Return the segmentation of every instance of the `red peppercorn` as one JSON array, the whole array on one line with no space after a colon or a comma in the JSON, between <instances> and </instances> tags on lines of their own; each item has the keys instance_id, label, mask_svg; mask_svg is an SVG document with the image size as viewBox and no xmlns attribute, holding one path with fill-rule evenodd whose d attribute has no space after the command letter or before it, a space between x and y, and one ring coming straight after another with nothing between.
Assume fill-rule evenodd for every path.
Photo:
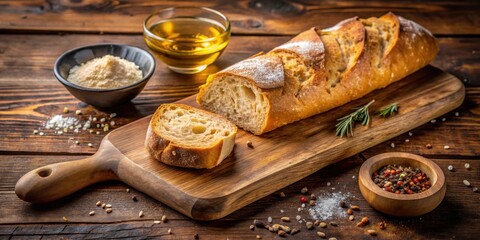
<instances>
[{"instance_id":1,"label":"red peppercorn","mask_svg":"<svg viewBox=\"0 0 480 240\"><path fill-rule=\"evenodd\" d=\"M407 193L409 194L413 194L413 191L409 189L407 189Z\"/></svg>"},{"instance_id":2,"label":"red peppercorn","mask_svg":"<svg viewBox=\"0 0 480 240\"><path fill-rule=\"evenodd\" d=\"M403 183L402 181L398 181L397 184L398 185L400 186L404 184Z\"/></svg>"},{"instance_id":3,"label":"red peppercorn","mask_svg":"<svg viewBox=\"0 0 480 240\"><path fill-rule=\"evenodd\" d=\"M307 201L306 197L305 196L301 196L300 198L300 202L302 203L306 203Z\"/></svg>"},{"instance_id":4,"label":"red peppercorn","mask_svg":"<svg viewBox=\"0 0 480 240\"><path fill-rule=\"evenodd\" d=\"M396 173L396 171L395 170L391 170L390 173L390 174L395 175Z\"/></svg>"}]
</instances>

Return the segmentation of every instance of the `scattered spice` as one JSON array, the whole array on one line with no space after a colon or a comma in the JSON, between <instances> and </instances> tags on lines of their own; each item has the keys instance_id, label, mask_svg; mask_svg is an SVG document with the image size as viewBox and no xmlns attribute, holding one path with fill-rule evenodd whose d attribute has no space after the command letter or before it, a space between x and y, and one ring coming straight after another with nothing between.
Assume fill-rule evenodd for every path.
<instances>
[{"instance_id":1,"label":"scattered spice","mask_svg":"<svg viewBox=\"0 0 480 240\"><path fill-rule=\"evenodd\" d=\"M281 217L281 221L284 222L290 222L290 218L288 217Z\"/></svg>"},{"instance_id":2,"label":"scattered spice","mask_svg":"<svg viewBox=\"0 0 480 240\"><path fill-rule=\"evenodd\" d=\"M143 210L141 210L138 215L141 219L144 215L144 214Z\"/></svg>"},{"instance_id":3,"label":"scattered spice","mask_svg":"<svg viewBox=\"0 0 480 240\"><path fill-rule=\"evenodd\" d=\"M410 194L423 192L431 187L431 183L429 177L418 168L411 167L409 166L405 167L400 165L392 164L394 165L387 165L374 172L372 175L372 179L377 186L386 191L398 194Z\"/></svg>"},{"instance_id":4,"label":"scattered spice","mask_svg":"<svg viewBox=\"0 0 480 240\"><path fill-rule=\"evenodd\" d=\"M194 239L199 239L199 234L197 232L194 236Z\"/></svg>"},{"instance_id":5,"label":"scattered spice","mask_svg":"<svg viewBox=\"0 0 480 240\"><path fill-rule=\"evenodd\" d=\"M360 207L357 205L352 205L351 204L350 209L356 211L360 211Z\"/></svg>"},{"instance_id":6,"label":"scattered spice","mask_svg":"<svg viewBox=\"0 0 480 240\"><path fill-rule=\"evenodd\" d=\"M429 149L433 148L432 147L432 145L430 144L426 144L426 148Z\"/></svg>"},{"instance_id":7,"label":"scattered spice","mask_svg":"<svg viewBox=\"0 0 480 240\"><path fill-rule=\"evenodd\" d=\"M91 216L95 215L95 211L90 211L89 214Z\"/></svg>"},{"instance_id":8,"label":"scattered spice","mask_svg":"<svg viewBox=\"0 0 480 240\"><path fill-rule=\"evenodd\" d=\"M350 207L348 210L347 208L347 213L348 215L352 215L353 213L353 211Z\"/></svg>"},{"instance_id":9,"label":"scattered spice","mask_svg":"<svg viewBox=\"0 0 480 240\"><path fill-rule=\"evenodd\" d=\"M346 205L345 201L341 201L340 200L339 205L341 208L345 208L346 206Z\"/></svg>"},{"instance_id":10,"label":"scattered spice","mask_svg":"<svg viewBox=\"0 0 480 240\"><path fill-rule=\"evenodd\" d=\"M67 114L65 113L69 113L69 108L68 107L64 107L63 112L63 113Z\"/></svg>"},{"instance_id":11,"label":"scattered spice","mask_svg":"<svg viewBox=\"0 0 480 240\"><path fill-rule=\"evenodd\" d=\"M170 227L167 231L167 234L170 234L168 235L172 234L172 231Z\"/></svg>"},{"instance_id":12,"label":"scattered spice","mask_svg":"<svg viewBox=\"0 0 480 240\"><path fill-rule=\"evenodd\" d=\"M286 232L282 230L279 230L278 233L278 235L282 237L286 236Z\"/></svg>"},{"instance_id":13,"label":"scattered spice","mask_svg":"<svg viewBox=\"0 0 480 240\"><path fill-rule=\"evenodd\" d=\"M309 205L311 206L315 206L316 204L315 200L310 200Z\"/></svg>"},{"instance_id":14,"label":"scattered spice","mask_svg":"<svg viewBox=\"0 0 480 240\"><path fill-rule=\"evenodd\" d=\"M100 207L102 205L101 201L97 201L96 204L96 206Z\"/></svg>"},{"instance_id":15,"label":"scattered spice","mask_svg":"<svg viewBox=\"0 0 480 240\"><path fill-rule=\"evenodd\" d=\"M450 150L450 146L446 145L445 144L444 149L448 150L449 148Z\"/></svg>"},{"instance_id":16,"label":"scattered spice","mask_svg":"<svg viewBox=\"0 0 480 240\"><path fill-rule=\"evenodd\" d=\"M386 222L384 221L382 221L378 223L379 228L383 230L385 230L387 226Z\"/></svg>"},{"instance_id":17,"label":"scattered spice","mask_svg":"<svg viewBox=\"0 0 480 240\"><path fill-rule=\"evenodd\" d=\"M262 237L260 235L256 235L257 240L258 239L262 239Z\"/></svg>"},{"instance_id":18,"label":"scattered spice","mask_svg":"<svg viewBox=\"0 0 480 240\"><path fill-rule=\"evenodd\" d=\"M467 180L463 180L464 185L468 187L472 186L471 185L469 181Z\"/></svg>"},{"instance_id":19,"label":"scattered spice","mask_svg":"<svg viewBox=\"0 0 480 240\"><path fill-rule=\"evenodd\" d=\"M92 143L88 143L87 146L89 147L93 147L93 144Z\"/></svg>"},{"instance_id":20,"label":"scattered spice","mask_svg":"<svg viewBox=\"0 0 480 240\"><path fill-rule=\"evenodd\" d=\"M330 225L336 227L338 226L338 223L334 222L330 222Z\"/></svg>"},{"instance_id":21,"label":"scattered spice","mask_svg":"<svg viewBox=\"0 0 480 240\"><path fill-rule=\"evenodd\" d=\"M269 223L272 223L273 221L272 217L270 215L267 219L268 224Z\"/></svg>"},{"instance_id":22,"label":"scattered spice","mask_svg":"<svg viewBox=\"0 0 480 240\"><path fill-rule=\"evenodd\" d=\"M161 219L162 223L166 223L168 220L166 215L162 215Z\"/></svg>"},{"instance_id":23,"label":"scattered spice","mask_svg":"<svg viewBox=\"0 0 480 240\"><path fill-rule=\"evenodd\" d=\"M105 207L108 208L112 208L112 205L110 204L106 204Z\"/></svg>"},{"instance_id":24,"label":"scattered spice","mask_svg":"<svg viewBox=\"0 0 480 240\"><path fill-rule=\"evenodd\" d=\"M324 228L328 227L327 226L327 223L323 222L322 221L319 225L319 227Z\"/></svg>"},{"instance_id":25,"label":"scattered spice","mask_svg":"<svg viewBox=\"0 0 480 240\"><path fill-rule=\"evenodd\" d=\"M305 196L301 196L300 198L300 202L302 203L306 203L307 202L307 198Z\"/></svg>"},{"instance_id":26,"label":"scattered spice","mask_svg":"<svg viewBox=\"0 0 480 240\"><path fill-rule=\"evenodd\" d=\"M255 229L255 225L251 224L253 225L250 225L249 229L253 231Z\"/></svg>"},{"instance_id":27,"label":"scattered spice","mask_svg":"<svg viewBox=\"0 0 480 240\"><path fill-rule=\"evenodd\" d=\"M308 230L310 230L314 228L314 224L312 222L308 221L307 223L306 221L306 226Z\"/></svg>"},{"instance_id":28,"label":"scattered spice","mask_svg":"<svg viewBox=\"0 0 480 240\"><path fill-rule=\"evenodd\" d=\"M126 188L126 192L129 193L130 191L130 189L128 188Z\"/></svg>"},{"instance_id":29,"label":"scattered spice","mask_svg":"<svg viewBox=\"0 0 480 240\"><path fill-rule=\"evenodd\" d=\"M69 220L64 216L62 217L63 221L67 222Z\"/></svg>"},{"instance_id":30,"label":"scattered spice","mask_svg":"<svg viewBox=\"0 0 480 240\"><path fill-rule=\"evenodd\" d=\"M279 195L279 196L283 198L286 197L285 193L284 192L280 192Z\"/></svg>"},{"instance_id":31,"label":"scattered spice","mask_svg":"<svg viewBox=\"0 0 480 240\"><path fill-rule=\"evenodd\" d=\"M106 204L104 203L103 202L101 206L104 210L106 208Z\"/></svg>"},{"instance_id":32,"label":"scattered spice","mask_svg":"<svg viewBox=\"0 0 480 240\"><path fill-rule=\"evenodd\" d=\"M154 220L154 224L160 224L162 222L159 220Z\"/></svg>"},{"instance_id":33,"label":"scattered spice","mask_svg":"<svg viewBox=\"0 0 480 240\"><path fill-rule=\"evenodd\" d=\"M355 217L353 216L355 215L350 215L348 219L351 221L353 221Z\"/></svg>"},{"instance_id":34,"label":"scattered spice","mask_svg":"<svg viewBox=\"0 0 480 240\"><path fill-rule=\"evenodd\" d=\"M478 193L479 191L478 187L474 187L472 190L473 192Z\"/></svg>"},{"instance_id":35,"label":"scattered spice","mask_svg":"<svg viewBox=\"0 0 480 240\"><path fill-rule=\"evenodd\" d=\"M358 227L362 227L368 224L369 222L369 221L368 217L364 217L361 219L362 220L358 222L356 226Z\"/></svg>"},{"instance_id":36,"label":"scattered spice","mask_svg":"<svg viewBox=\"0 0 480 240\"><path fill-rule=\"evenodd\" d=\"M294 228L292 229L290 234L293 235L297 234L297 233L301 231L298 229Z\"/></svg>"},{"instance_id":37,"label":"scattered spice","mask_svg":"<svg viewBox=\"0 0 480 240\"><path fill-rule=\"evenodd\" d=\"M464 166L467 170L468 169L470 168L470 164L469 163L465 163Z\"/></svg>"},{"instance_id":38,"label":"scattered spice","mask_svg":"<svg viewBox=\"0 0 480 240\"><path fill-rule=\"evenodd\" d=\"M261 228L265 228L265 224L261 221L256 219L254 219L253 223L256 227Z\"/></svg>"},{"instance_id":39,"label":"scattered spice","mask_svg":"<svg viewBox=\"0 0 480 240\"><path fill-rule=\"evenodd\" d=\"M106 210L106 213L111 213L112 212L112 208L106 208L105 212Z\"/></svg>"},{"instance_id":40,"label":"scattered spice","mask_svg":"<svg viewBox=\"0 0 480 240\"><path fill-rule=\"evenodd\" d=\"M318 231L317 234L320 238L325 238L326 236L327 235L323 232Z\"/></svg>"},{"instance_id":41,"label":"scattered spice","mask_svg":"<svg viewBox=\"0 0 480 240\"><path fill-rule=\"evenodd\" d=\"M446 168L450 171L453 171L454 169L455 168L451 165L450 165Z\"/></svg>"},{"instance_id":42,"label":"scattered spice","mask_svg":"<svg viewBox=\"0 0 480 240\"><path fill-rule=\"evenodd\" d=\"M251 141L247 141L247 146L252 149L254 148L253 143Z\"/></svg>"},{"instance_id":43,"label":"scattered spice","mask_svg":"<svg viewBox=\"0 0 480 240\"><path fill-rule=\"evenodd\" d=\"M302 195L303 194L306 194L308 192L308 188L307 187L303 187L301 190Z\"/></svg>"},{"instance_id":44,"label":"scattered spice","mask_svg":"<svg viewBox=\"0 0 480 240\"><path fill-rule=\"evenodd\" d=\"M377 234L375 230L371 229L366 231L372 236L376 236Z\"/></svg>"},{"instance_id":45,"label":"scattered spice","mask_svg":"<svg viewBox=\"0 0 480 240\"><path fill-rule=\"evenodd\" d=\"M132 196L132 200L135 202L139 201L138 200L136 196L134 196L136 195Z\"/></svg>"},{"instance_id":46,"label":"scattered spice","mask_svg":"<svg viewBox=\"0 0 480 240\"><path fill-rule=\"evenodd\" d=\"M78 115L82 115L82 111L80 110L76 110L75 114Z\"/></svg>"},{"instance_id":47,"label":"scattered spice","mask_svg":"<svg viewBox=\"0 0 480 240\"><path fill-rule=\"evenodd\" d=\"M311 201L312 200L316 200L316 198L315 194L312 193L310 196Z\"/></svg>"}]
</instances>

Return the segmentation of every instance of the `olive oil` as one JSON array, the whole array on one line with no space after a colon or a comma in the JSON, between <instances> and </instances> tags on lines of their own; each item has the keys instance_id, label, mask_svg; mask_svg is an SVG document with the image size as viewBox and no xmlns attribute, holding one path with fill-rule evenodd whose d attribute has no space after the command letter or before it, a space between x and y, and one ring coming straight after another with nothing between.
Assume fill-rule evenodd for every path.
<instances>
[{"instance_id":1,"label":"olive oil","mask_svg":"<svg viewBox=\"0 0 480 240\"><path fill-rule=\"evenodd\" d=\"M200 72L215 61L221 54L227 45L230 37L230 32L220 23L210 19L194 17L177 17L179 18L166 19L152 24L144 34L144 39L149 48L153 50L158 57L173 70L182 73L191 73Z\"/></svg>"}]
</instances>

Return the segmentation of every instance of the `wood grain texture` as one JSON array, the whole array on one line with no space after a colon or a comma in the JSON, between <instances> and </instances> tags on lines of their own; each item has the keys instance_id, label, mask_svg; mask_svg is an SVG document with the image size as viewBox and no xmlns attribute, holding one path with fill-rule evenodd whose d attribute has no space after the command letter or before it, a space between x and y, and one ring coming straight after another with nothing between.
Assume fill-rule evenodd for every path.
<instances>
[{"instance_id":1,"label":"wood grain texture","mask_svg":"<svg viewBox=\"0 0 480 240\"><path fill-rule=\"evenodd\" d=\"M320 220L337 222L340 227L317 228L313 230L307 230L304 224L293 221L286 225L302 230L294 237L288 235L288 239L316 239L316 231L324 231L330 237L341 239L371 239L365 229L375 228L379 234L375 239L451 239L469 239L480 234L480 213L476 210L480 194L472 192L472 188L465 187L462 182L466 178L475 186L480 186L480 159L433 159L445 173L448 191L443 202L433 212L417 218L398 218L385 215L373 210L361 196L358 187L357 179L352 177L357 175L364 158L360 156L352 157L316 172L302 180L280 190L287 196L283 199L276 194L269 195L219 220L204 222L193 221L155 200L132 188L129 194L125 190L128 186L118 182L94 185L54 204L35 206L19 200L12 191L16 180L24 173L44 164L79 159L83 156L68 157L54 156L47 160L42 156L0 156L0 167L2 176L6 176L0 192L0 238L51 239L83 239L87 238L108 239L120 238L139 239L151 238L172 239L193 239L193 234L198 233L201 239L255 239L255 235L260 235L265 239L280 238L265 229L248 230L254 219L259 219L265 222L270 215L275 223L281 223L280 218L286 215L293 219L298 215L309 221L316 220L306 210L298 211L301 187L306 187L319 198L325 198L334 193L340 193L345 196L347 204L360 205L361 211L355 213L356 220L367 215L372 223L365 228L357 228L354 223L347 220L347 216L335 211L332 217ZM94 205L98 200L113 204L114 210L110 215ZM168 218L168 222L164 224L153 224L153 220L159 220L164 213ZM380 221L386 221L387 229L381 232L376 225ZM455 166L456 172L449 172L446 167L450 165ZM145 215L142 219L138 217L139 210L144 210ZM467 170L462 165L467 162L471 164L471 169ZM135 194L140 201L135 202L130 199ZM97 211L94 216L87 215L92 210ZM165 234L170 227L174 235ZM62 220L63 215L68 218L68 223ZM14 171L5 171L5 169L17 169Z\"/></svg>"},{"instance_id":2,"label":"wood grain texture","mask_svg":"<svg viewBox=\"0 0 480 240\"><path fill-rule=\"evenodd\" d=\"M245 131L239 131L236 140L236 147L232 155L216 168L207 170L196 170L176 168L161 164L150 157L144 146L145 135L150 118L146 117L108 134L104 139L98 153L89 162L82 162L84 166L73 172L83 175L87 182L92 184L98 181L93 170L105 165L102 161L112 162L109 166L119 179L192 218L200 220L211 220L223 217L240 208L298 180L324 167L356 154L366 149L418 126L455 108L461 104L464 98L464 86L457 78L429 66L380 91L375 91L364 98L328 112L286 126L257 137ZM61 177L68 174L54 164L30 172L20 179L15 190L23 200L34 202L46 202L71 193L74 176ZM375 119L367 129L361 127L353 138L337 138L332 128L335 124L335 120L351 112L353 107L366 103L367 99L376 99L377 103L372 105L373 110L391 102L397 102L401 107L400 113L388 119ZM180 101L187 104L196 106L193 96ZM252 141L256 149L246 147L246 141ZM52 172L51 176L42 176L41 172L46 171ZM74 161L69 168L74 168L73 164L81 165ZM121 152L125 157L118 156L117 151ZM27 183L36 182L36 186ZM285 177L288 172L293 173Z\"/></svg>"},{"instance_id":3,"label":"wood grain texture","mask_svg":"<svg viewBox=\"0 0 480 240\"><path fill-rule=\"evenodd\" d=\"M4 144L0 144L0 152L30 152L58 154L94 154L105 134L100 128L100 135L84 132L80 134L69 133L59 136L46 131L47 135L42 137L31 134L34 129L44 129L44 124L50 117L62 113L64 106L73 109L81 109L86 113L79 118L86 119L89 115L104 116L112 112L118 113L116 128L153 113L160 104L179 100L198 92L198 86L204 83L207 75L263 50L269 50L278 45L287 41L290 37L255 37L239 36L233 37L225 52L215 64L200 74L193 76L178 75L168 70L163 64L157 61L158 66L154 75L144 90L132 103L107 111L102 111L81 103L67 92L55 78L52 69L56 58L62 53L72 48L95 43L116 42L146 48L141 36L111 35L44 35L4 34L0 39L0 139ZM439 121L432 126L427 124L419 128L412 139L438 146L446 144L461 146L462 156L475 156L480 154L479 143L474 133L480 132L480 89L475 86L480 86L480 65L475 63L480 62L480 50L476 49L479 38L440 38L440 54L433 65L453 74L460 79L467 79L467 94L465 102L459 110L461 116L455 117L453 112L446 115L447 122ZM452 154L440 148L426 149L412 144L403 144L405 135L393 140L401 150L412 151L419 154ZM376 147L375 150L388 149L390 143ZM448 144L443 137L446 133L451 137ZM86 143L92 143L94 148L88 147ZM81 145L74 145L75 140L79 141ZM463 129L455 132L454 129ZM69 116L75 116L72 112Z\"/></svg>"},{"instance_id":4,"label":"wood grain texture","mask_svg":"<svg viewBox=\"0 0 480 240\"><path fill-rule=\"evenodd\" d=\"M312 26L317 26L321 29L332 26L344 19L356 16L366 18L374 16L378 17L390 11L419 23L429 29L435 34L480 34L477 15L480 8L480 4L475 1L379 1L292 1L243 0L239 1L174 1L103 1L99 0L79 1L59 1L31 0L29 1L4 1L0 10L0 29L4 30L25 31L119 33L141 33L143 20L151 13L157 10L173 6L200 6L218 9L228 17L232 23L233 34L282 34L293 35L305 30ZM455 22L455 28L450 24Z\"/></svg>"}]
</instances>

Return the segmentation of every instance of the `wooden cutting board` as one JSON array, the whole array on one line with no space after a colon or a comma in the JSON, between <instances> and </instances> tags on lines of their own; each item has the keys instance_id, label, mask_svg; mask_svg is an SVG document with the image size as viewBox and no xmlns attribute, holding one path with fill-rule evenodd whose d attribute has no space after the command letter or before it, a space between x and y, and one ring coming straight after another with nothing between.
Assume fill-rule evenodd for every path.
<instances>
[{"instance_id":1,"label":"wooden cutting board","mask_svg":"<svg viewBox=\"0 0 480 240\"><path fill-rule=\"evenodd\" d=\"M260 136L255 136L247 132L238 131L234 152L220 166L209 170L194 170L171 167L151 159L144 147L145 133L150 120L149 116L117 129L105 136L97 153L85 159L49 165L30 171L18 181L15 190L18 196L25 201L39 203L51 201L63 197L98 181L118 179L194 219L203 220L211 220L221 218L242 207L272 193L313 173L326 166L358 153L419 126L456 108L463 102L465 91L462 82L453 76L431 66L427 66L403 80L393 84L384 89L376 91L361 99L319 115L293 123ZM370 108L372 112L396 101L400 106L398 114L388 118L372 117L370 126L366 127L356 124L354 137L342 138L335 136L336 119L351 113L353 108L370 102L373 98L375 102ZM195 95L179 102L195 106ZM247 147L247 141L252 141L254 149Z\"/></svg>"}]
</instances>

